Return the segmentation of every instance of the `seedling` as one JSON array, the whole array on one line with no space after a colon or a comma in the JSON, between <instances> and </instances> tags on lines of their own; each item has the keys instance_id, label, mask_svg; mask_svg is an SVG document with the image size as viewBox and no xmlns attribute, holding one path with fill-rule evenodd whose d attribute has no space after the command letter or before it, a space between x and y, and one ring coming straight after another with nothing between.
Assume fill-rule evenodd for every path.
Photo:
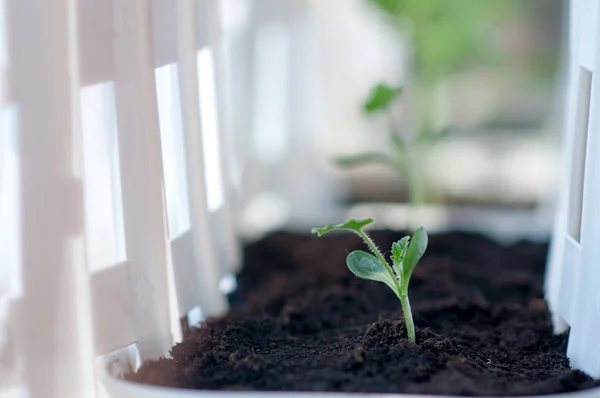
<instances>
[{"instance_id":1,"label":"seedling","mask_svg":"<svg viewBox=\"0 0 600 398\"><path fill-rule=\"evenodd\" d=\"M373 241L363 229L366 225L371 224L374 220L370 218L358 220L352 218L346 222L339 224L332 224L322 227L316 227L312 229L319 237L331 231L338 230L349 230L359 235L367 245L373 254L359 250L354 251L348 254L346 263L350 271L359 278L381 282L385 283L396 295L400 300L405 320L408 338L412 343L416 341L414 324L408 294L408 288L412 272L427 248L428 237L423 227L419 227L412 236L406 236L391 245L391 267L388 262Z\"/></svg>"}]
</instances>

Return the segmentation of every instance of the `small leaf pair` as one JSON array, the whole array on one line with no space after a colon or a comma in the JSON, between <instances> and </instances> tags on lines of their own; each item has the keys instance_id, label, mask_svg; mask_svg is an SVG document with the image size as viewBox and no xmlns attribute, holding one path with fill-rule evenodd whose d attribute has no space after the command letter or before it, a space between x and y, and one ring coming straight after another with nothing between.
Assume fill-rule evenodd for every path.
<instances>
[{"instance_id":1,"label":"small leaf pair","mask_svg":"<svg viewBox=\"0 0 600 398\"><path fill-rule=\"evenodd\" d=\"M416 342L415 331L408 295L408 288L412 272L423 255L427 247L428 237L423 227L417 229L412 237L406 236L393 244L391 254L392 265L391 267L373 241L363 230L366 225L371 224L374 220L370 218L358 220L352 218L345 223L328 225L324 227L316 227L311 230L319 236L334 230L349 230L359 235L367 245L373 254L359 250L351 252L347 257L346 263L350 271L359 278L381 282L385 283L400 299L404 315L409 340Z\"/></svg>"}]
</instances>

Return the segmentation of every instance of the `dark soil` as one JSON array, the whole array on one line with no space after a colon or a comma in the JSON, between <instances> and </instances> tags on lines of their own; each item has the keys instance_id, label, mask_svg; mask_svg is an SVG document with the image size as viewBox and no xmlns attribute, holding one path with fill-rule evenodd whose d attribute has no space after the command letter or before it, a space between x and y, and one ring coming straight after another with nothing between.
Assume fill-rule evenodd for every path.
<instances>
[{"instance_id":1,"label":"dark soil","mask_svg":"<svg viewBox=\"0 0 600 398\"><path fill-rule=\"evenodd\" d=\"M276 233L245 248L245 263L235 300L244 302L225 316L207 321L201 328L192 330L184 342L173 347L172 358L144 364L130 379L151 384L200 389L384 392L424 393L458 395L536 395L580 390L600 385L582 372L570 369L566 355L567 334L553 335L548 311L543 298L543 276L547 245L524 242L503 246L477 234L451 233L430 237L429 248L413 274L410 295L417 331L417 344L407 341L400 304L394 294L383 284L357 279L345 268L345 257L348 251L364 247L356 236L347 235L319 238L283 233ZM382 248L388 248L402 234L384 231L371 234Z\"/></svg>"}]
</instances>

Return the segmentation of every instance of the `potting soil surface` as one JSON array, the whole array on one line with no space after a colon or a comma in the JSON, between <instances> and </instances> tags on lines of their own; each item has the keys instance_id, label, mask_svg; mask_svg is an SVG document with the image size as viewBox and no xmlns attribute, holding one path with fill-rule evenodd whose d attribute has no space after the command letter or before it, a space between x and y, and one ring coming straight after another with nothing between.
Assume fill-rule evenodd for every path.
<instances>
[{"instance_id":1,"label":"potting soil surface","mask_svg":"<svg viewBox=\"0 0 600 398\"><path fill-rule=\"evenodd\" d=\"M566 354L568 334L553 335L548 309L543 298L543 282L547 245L527 242L502 245L481 235L462 233L449 233L430 236L428 249L413 273L409 291L417 332L416 345L407 340L400 303L392 291L384 284L358 279L345 266L346 254L355 249L367 250L360 239L350 233L317 238L312 236L278 232L245 247L243 272L239 275L239 289L232 297L233 309L224 316L209 320L189 333L183 342L173 347L170 358L145 363L138 372L127 376L131 380L158 385L195 389L379 392L485 396L549 394L585 389L600 385L582 372L571 369ZM371 235L383 250L404 234L377 230Z\"/></svg>"}]
</instances>

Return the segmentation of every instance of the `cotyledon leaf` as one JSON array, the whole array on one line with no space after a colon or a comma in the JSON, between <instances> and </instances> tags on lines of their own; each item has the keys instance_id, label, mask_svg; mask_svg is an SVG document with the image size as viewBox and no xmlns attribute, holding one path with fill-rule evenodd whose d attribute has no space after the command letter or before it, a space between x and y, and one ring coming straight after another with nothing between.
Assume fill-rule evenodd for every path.
<instances>
[{"instance_id":1,"label":"cotyledon leaf","mask_svg":"<svg viewBox=\"0 0 600 398\"><path fill-rule=\"evenodd\" d=\"M372 280L385 283L389 287L397 294L398 294L395 281L386 268L384 264L372 254L363 251L357 250L348 255L346 262L349 269L354 275L362 279Z\"/></svg>"}]
</instances>

